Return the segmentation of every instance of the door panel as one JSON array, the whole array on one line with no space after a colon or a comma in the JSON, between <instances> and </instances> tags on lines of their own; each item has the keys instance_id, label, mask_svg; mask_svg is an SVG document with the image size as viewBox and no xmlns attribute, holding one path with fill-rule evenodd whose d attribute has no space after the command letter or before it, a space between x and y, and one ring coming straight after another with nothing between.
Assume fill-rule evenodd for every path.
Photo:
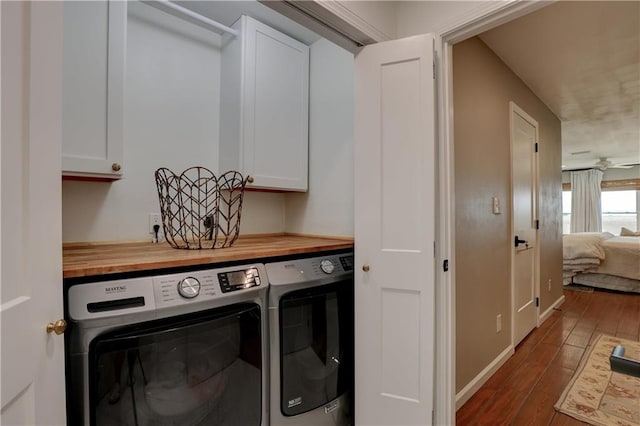
<instances>
[{"instance_id":1,"label":"door panel","mask_svg":"<svg viewBox=\"0 0 640 426\"><path fill-rule=\"evenodd\" d=\"M420 163L411 159L418 158L422 147L420 141L420 122L419 111L420 94L415 88L413 84L420 81L420 61L418 58L397 63L381 64L381 134L380 156L382 160L380 178L382 192L380 201L382 233L382 247L387 250L420 250L419 233L413 232L421 226L420 206L422 195L419 191L409 192L413 182L417 182L420 177Z\"/></svg>"},{"instance_id":2,"label":"door panel","mask_svg":"<svg viewBox=\"0 0 640 426\"><path fill-rule=\"evenodd\" d=\"M62 52L62 2L1 2L2 60L2 104L1 195L1 249L0 334L2 339L1 370L2 407L0 423L16 425L65 424L64 363L64 337L46 333L46 325L63 317L62 295L61 212L60 162L55 160L61 158Z\"/></svg>"},{"instance_id":3,"label":"door panel","mask_svg":"<svg viewBox=\"0 0 640 426\"><path fill-rule=\"evenodd\" d=\"M382 347L382 380L381 393L387 397L407 400L413 402L419 403L420 395L420 377L414 373L420 370L420 325L420 298L418 292L389 289L382 289L382 336L381 341L386 344ZM398 368L399 365L406 365L406 368ZM397 314L402 311L402 315Z\"/></svg>"},{"instance_id":4,"label":"door panel","mask_svg":"<svg viewBox=\"0 0 640 426\"><path fill-rule=\"evenodd\" d=\"M510 104L511 117L512 189L512 199L513 213L512 217L513 229L512 240L514 244L512 262L513 319L514 323L513 332L513 343L515 347L537 324L538 311L535 302L537 294L536 284L537 274L537 232L535 223L537 218L537 163L535 147L538 137L538 125L536 121L513 103ZM521 241L516 247L516 238Z\"/></svg>"},{"instance_id":5,"label":"door panel","mask_svg":"<svg viewBox=\"0 0 640 426\"><path fill-rule=\"evenodd\" d=\"M433 65L433 36L426 35L367 46L357 54L355 62L355 236L356 240L355 307L355 417L358 424L426 425L431 423L433 406L434 330L434 281L435 109Z\"/></svg>"}]
</instances>

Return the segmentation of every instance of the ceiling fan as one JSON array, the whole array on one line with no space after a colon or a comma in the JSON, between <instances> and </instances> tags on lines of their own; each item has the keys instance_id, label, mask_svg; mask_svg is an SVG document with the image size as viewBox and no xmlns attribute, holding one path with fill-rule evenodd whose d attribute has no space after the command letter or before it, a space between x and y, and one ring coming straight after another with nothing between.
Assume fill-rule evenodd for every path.
<instances>
[{"instance_id":1,"label":"ceiling fan","mask_svg":"<svg viewBox=\"0 0 640 426\"><path fill-rule=\"evenodd\" d=\"M633 167L633 164L615 164L607 159L606 157L602 157L593 165L602 171L604 171L611 168L626 169Z\"/></svg>"}]
</instances>

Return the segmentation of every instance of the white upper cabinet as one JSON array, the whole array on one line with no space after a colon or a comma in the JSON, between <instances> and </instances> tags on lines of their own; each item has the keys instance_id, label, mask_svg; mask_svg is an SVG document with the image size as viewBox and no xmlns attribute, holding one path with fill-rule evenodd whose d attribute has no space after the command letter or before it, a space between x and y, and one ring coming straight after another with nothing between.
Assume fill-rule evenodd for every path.
<instances>
[{"instance_id":1,"label":"white upper cabinet","mask_svg":"<svg viewBox=\"0 0 640 426\"><path fill-rule=\"evenodd\" d=\"M120 1L101 1L81 2L69 1L64 3L63 78L63 118L62 175L70 176L116 179L120 178L124 170L122 162L123 152L123 107L127 3Z\"/></svg>"},{"instance_id":2,"label":"white upper cabinet","mask_svg":"<svg viewBox=\"0 0 640 426\"><path fill-rule=\"evenodd\" d=\"M247 16L243 16L232 26L239 30L239 35L228 39L223 45L221 82L220 171L237 170L254 178L249 187L276 190L306 191L308 186L308 110L309 50L308 46L282 33Z\"/></svg>"}]
</instances>

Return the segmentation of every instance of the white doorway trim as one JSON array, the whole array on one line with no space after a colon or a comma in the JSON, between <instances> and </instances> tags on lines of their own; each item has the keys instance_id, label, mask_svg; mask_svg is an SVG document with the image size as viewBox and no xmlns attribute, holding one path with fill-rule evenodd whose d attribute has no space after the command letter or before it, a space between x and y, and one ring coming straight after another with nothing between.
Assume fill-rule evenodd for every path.
<instances>
[{"instance_id":1,"label":"white doorway trim","mask_svg":"<svg viewBox=\"0 0 640 426\"><path fill-rule=\"evenodd\" d=\"M436 56L438 64L437 78L438 82L438 140L437 144L439 185L438 189L439 215L437 219L439 232L438 237L439 242L436 254L439 261L436 283L436 322L437 326L436 339L435 412L434 425L455 424L456 400L455 362L456 358L455 342L456 338L455 273L456 266L455 251L454 138L452 48L457 43L546 6L551 2L511 1L506 2L489 2L471 12L440 32L440 37L436 39ZM449 271L445 273L441 264L447 258L449 265Z\"/></svg>"}]
</instances>

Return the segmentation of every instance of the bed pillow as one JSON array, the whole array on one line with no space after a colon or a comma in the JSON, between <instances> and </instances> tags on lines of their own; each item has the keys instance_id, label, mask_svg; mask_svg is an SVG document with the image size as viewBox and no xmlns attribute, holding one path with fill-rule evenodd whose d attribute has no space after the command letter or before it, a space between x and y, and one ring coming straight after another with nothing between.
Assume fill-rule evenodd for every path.
<instances>
[{"instance_id":1,"label":"bed pillow","mask_svg":"<svg viewBox=\"0 0 640 426\"><path fill-rule=\"evenodd\" d=\"M640 236L640 232L635 232L625 227L622 227L620 232L620 236Z\"/></svg>"}]
</instances>

